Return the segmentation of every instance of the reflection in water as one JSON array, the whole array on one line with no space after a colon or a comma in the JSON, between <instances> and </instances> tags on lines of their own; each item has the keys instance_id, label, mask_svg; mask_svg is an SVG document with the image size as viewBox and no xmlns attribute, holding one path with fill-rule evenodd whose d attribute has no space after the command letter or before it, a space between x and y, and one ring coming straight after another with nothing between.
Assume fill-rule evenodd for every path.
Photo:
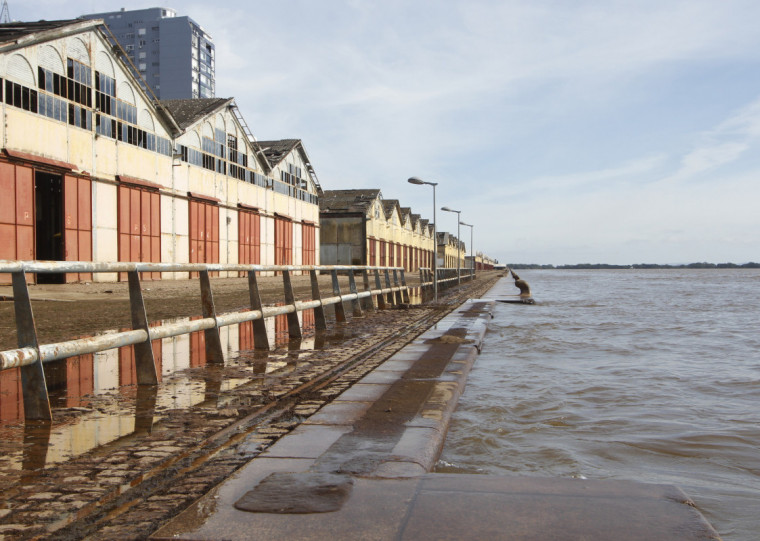
<instances>
[{"instance_id":1,"label":"reflection in water","mask_svg":"<svg viewBox=\"0 0 760 541\"><path fill-rule=\"evenodd\" d=\"M137 386L137 393L135 401L135 415L134 434L151 434L153 430L153 425L159 386L149 385Z\"/></svg>"},{"instance_id":2,"label":"reflection in water","mask_svg":"<svg viewBox=\"0 0 760 541\"><path fill-rule=\"evenodd\" d=\"M205 368L202 374L205 385L204 402L209 402L216 404L219 397L222 386L222 382L224 378L224 366L217 363L210 363Z\"/></svg>"},{"instance_id":3,"label":"reflection in water","mask_svg":"<svg viewBox=\"0 0 760 541\"><path fill-rule=\"evenodd\" d=\"M21 478L22 483L31 481L42 472L46 463L51 432L51 423L44 421L30 421L25 424L23 435L23 457L21 467L23 474Z\"/></svg>"},{"instance_id":4,"label":"reflection in water","mask_svg":"<svg viewBox=\"0 0 760 541\"><path fill-rule=\"evenodd\" d=\"M132 434L151 434L166 410L185 409L207 403L209 407L225 408L233 398L225 397L225 392L258 380L263 382L262 376L294 371L304 351L323 348L327 340L337 339L322 332L314 333L315 314L311 310L299 313L304 336L299 340L289 340L286 315L265 320L269 342L273 347L269 350L254 349L252 326L251 322L220 328L220 336L225 358L224 364L207 363L204 331L156 341L152 343L160 386L137 386L134 348L125 347L93 354L72 357L44 365L54 416L53 424L25 423L19 369L0 371L0 440L3 444L0 460L0 472L21 471L20 481L38 475L46 465L55 464Z\"/></svg>"}]
</instances>

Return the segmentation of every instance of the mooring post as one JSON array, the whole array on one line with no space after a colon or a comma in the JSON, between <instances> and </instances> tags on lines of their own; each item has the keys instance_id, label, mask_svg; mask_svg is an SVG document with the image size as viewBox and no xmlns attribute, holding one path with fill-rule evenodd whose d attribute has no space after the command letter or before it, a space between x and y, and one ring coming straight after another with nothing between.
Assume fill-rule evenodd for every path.
<instances>
[{"instance_id":1,"label":"mooring post","mask_svg":"<svg viewBox=\"0 0 760 541\"><path fill-rule=\"evenodd\" d=\"M32 347L36 350L37 360L32 364L20 367L25 417L26 420L35 420L52 421L52 416L43 367L38 344L34 319L26 278L26 274L24 270L12 273L12 282L14 298L14 306L17 329L18 348Z\"/></svg>"},{"instance_id":2,"label":"mooring post","mask_svg":"<svg viewBox=\"0 0 760 541\"><path fill-rule=\"evenodd\" d=\"M224 359L219 330L211 286L209 277L208 270L201 270L200 275L202 310L203 318L212 318L216 321L214 327L209 329L204 330L206 359L207 362L214 362L223 363Z\"/></svg>"},{"instance_id":3,"label":"mooring post","mask_svg":"<svg viewBox=\"0 0 760 541\"><path fill-rule=\"evenodd\" d=\"M254 336L254 349L263 350L269 350L269 345L264 318L262 313L262 317L252 321ZM262 312L262 304L255 271L251 270L248 274L249 293L251 310Z\"/></svg>"},{"instance_id":4,"label":"mooring post","mask_svg":"<svg viewBox=\"0 0 760 541\"><path fill-rule=\"evenodd\" d=\"M373 303L372 295L362 298L362 307L366 310L371 312L375 311L374 301ZM369 271L365 268L362 272L363 280L364 291L368 292L371 291L369 276Z\"/></svg>"},{"instance_id":5,"label":"mooring post","mask_svg":"<svg viewBox=\"0 0 760 541\"><path fill-rule=\"evenodd\" d=\"M352 305L352 309L353 317L362 317L363 314L358 297L351 300ZM351 293L358 295L358 291L353 270L349 270L349 288Z\"/></svg>"},{"instance_id":6,"label":"mooring post","mask_svg":"<svg viewBox=\"0 0 760 541\"><path fill-rule=\"evenodd\" d=\"M400 278L402 287L404 288L402 292L404 302L408 304L410 301L409 291L405 280L405 270L402 268L400 271Z\"/></svg>"},{"instance_id":7,"label":"mooring post","mask_svg":"<svg viewBox=\"0 0 760 541\"><path fill-rule=\"evenodd\" d=\"M345 310L342 300L337 303L333 305L335 310L335 316L337 322L346 322ZM338 280L337 269L332 269L331 274L332 278L333 294L337 296L341 296L340 288Z\"/></svg>"},{"instance_id":8,"label":"mooring post","mask_svg":"<svg viewBox=\"0 0 760 541\"><path fill-rule=\"evenodd\" d=\"M144 330L147 334L146 341L133 345L137 380L138 385L158 385L158 379L157 373L150 335L147 315L138 272L136 271L128 271L128 279L132 328Z\"/></svg>"},{"instance_id":9,"label":"mooring post","mask_svg":"<svg viewBox=\"0 0 760 541\"><path fill-rule=\"evenodd\" d=\"M398 270L394 268L393 271L393 279L394 287L400 288L400 285L398 277ZM395 292L396 304L400 306L403 302L402 292L399 289Z\"/></svg>"},{"instance_id":10,"label":"mooring post","mask_svg":"<svg viewBox=\"0 0 760 541\"><path fill-rule=\"evenodd\" d=\"M299 339L302 337L301 330L295 303L295 297L289 270L283 270L283 280L285 303L293 306L294 311L287 314L288 330L289 338L294 339Z\"/></svg>"},{"instance_id":11,"label":"mooring post","mask_svg":"<svg viewBox=\"0 0 760 541\"><path fill-rule=\"evenodd\" d=\"M314 308L315 322L315 330L320 331L326 330L326 320L323 306L321 303L321 297L318 280L317 271L313 269L309 271L311 284L312 299L320 301L320 305Z\"/></svg>"},{"instance_id":12,"label":"mooring post","mask_svg":"<svg viewBox=\"0 0 760 541\"><path fill-rule=\"evenodd\" d=\"M384 271L386 287L387 289L391 289L392 287L389 272L390 271L386 268ZM395 305L395 300L394 296L393 291L387 292L387 301L391 306Z\"/></svg>"},{"instance_id":13,"label":"mooring post","mask_svg":"<svg viewBox=\"0 0 760 541\"><path fill-rule=\"evenodd\" d=\"M381 311L387 309L386 301L385 297L382 293L378 293L377 298L378 307ZM382 287L379 269L376 268L374 272L375 278L375 286L378 291L380 291L383 289Z\"/></svg>"}]
</instances>

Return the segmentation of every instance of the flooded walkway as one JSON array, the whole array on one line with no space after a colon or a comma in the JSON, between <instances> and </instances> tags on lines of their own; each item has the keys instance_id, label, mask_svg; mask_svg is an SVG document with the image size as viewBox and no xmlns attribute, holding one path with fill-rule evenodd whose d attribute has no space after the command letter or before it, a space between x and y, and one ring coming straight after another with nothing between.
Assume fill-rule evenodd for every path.
<instances>
[{"instance_id":1,"label":"flooded walkway","mask_svg":"<svg viewBox=\"0 0 760 541\"><path fill-rule=\"evenodd\" d=\"M313 333L300 342L277 340L277 346L269 351L251 351L248 332L231 328L224 340L225 364L207 365L203 356L203 334L162 341L160 352L162 375L159 387L140 388L134 385L119 385L133 371L129 348L104 353L107 357L86 360L69 358L57 367L62 385L55 393L53 424L24 423L19 420L2 422L0 469L0 534L6 539L54 538L59 539L144 539L160 525L299 425L467 297L471 291L483 291L491 282L493 275L451 294L437 306L408 306L398 309L369 312L344 324L331 323L326 333ZM275 336L287 335L286 322L272 319L270 325Z\"/></svg>"},{"instance_id":2,"label":"flooded walkway","mask_svg":"<svg viewBox=\"0 0 760 541\"><path fill-rule=\"evenodd\" d=\"M255 535L310 539L453 539L483 537L522 539L716 539L715 533L677 488L624 482L526 479L508 477L431 474L471 364L475 361L495 296L484 300L497 277L493 275L449 293L440 303L369 313L298 344L285 342L271 351L229 353L223 365L187 366L166 376L154 393L127 385L105 397L84 393L82 404L56 408L54 425L3 425L15 434L2 442L5 460L0 466L0 534L6 539L247 539ZM511 281L501 280L493 291L514 293Z\"/></svg>"},{"instance_id":3,"label":"flooded walkway","mask_svg":"<svg viewBox=\"0 0 760 541\"><path fill-rule=\"evenodd\" d=\"M441 448L451 414L464 387L467 374L476 359L494 303L505 289L502 279L489 300L470 300L371 372L304 423L184 511L150 538L159 540L178 539L188 540L249 539L252 532L261 537L303 539L458 539L487 538L527 540L566 539L607 540L687 540L718 539L717 535L679 488L665 485L645 485L633 482L430 474Z\"/></svg>"}]
</instances>

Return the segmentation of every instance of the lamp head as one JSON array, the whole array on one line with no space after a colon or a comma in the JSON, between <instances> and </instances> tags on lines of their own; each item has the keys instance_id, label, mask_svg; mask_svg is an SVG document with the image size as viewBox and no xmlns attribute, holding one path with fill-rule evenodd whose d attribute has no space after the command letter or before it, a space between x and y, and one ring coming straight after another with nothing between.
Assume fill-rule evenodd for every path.
<instances>
[{"instance_id":1,"label":"lamp head","mask_svg":"<svg viewBox=\"0 0 760 541\"><path fill-rule=\"evenodd\" d=\"M426 185L437 186L437 184L438 183L425 181L417 177L410 177L408 180L409 183L419 185Z\"/></svg>"}]
</instances>

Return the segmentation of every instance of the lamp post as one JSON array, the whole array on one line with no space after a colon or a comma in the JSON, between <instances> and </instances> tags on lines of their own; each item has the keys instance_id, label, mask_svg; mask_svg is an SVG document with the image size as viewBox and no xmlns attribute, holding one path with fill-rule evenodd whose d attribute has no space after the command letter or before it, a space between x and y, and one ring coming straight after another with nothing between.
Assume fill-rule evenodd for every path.
<instances>
[{"instance_id":1,"label":"lamp post","mask_svg":"<svg viewBox=\"0 0 760 541\"><path fill-rule=\"evenodd\" d=\"M409 183L417 185L429 185L433 187L433 258L432 262L433 270L434 300L437 304L438 298L438 288L437 265L437 241L436 218L436 201L435 188L438 184L434 182L423 181L417 177L410 177L408 180Z\"/></svg>"},{"instance_id":2,"label":"lamp post","mask_svg":"<svg viewBox=\"0 0 760 541\"><path fill-rule=\"evenodd\" d=\"M457 213L457 276L457 282L458 286L461 282L460 271L460 261L461 257L460 255L461 249L460 230L459 226L461 214L461 211L452 209L444 206L441 210L450 212Z\"/></svg>"},{"instance_id":3,"label":"lamp post","mask_svg":"<svg viewBox=\"0 0 760 541\"><path fill-rule=\"evenodd\" d=\"M474 225L459 221L459 225L467 226L471 228L471 246L470 250L471 256L471 273L474 278L475 272L475 254L473 240Z\"/></svg>"}]
</instances>

